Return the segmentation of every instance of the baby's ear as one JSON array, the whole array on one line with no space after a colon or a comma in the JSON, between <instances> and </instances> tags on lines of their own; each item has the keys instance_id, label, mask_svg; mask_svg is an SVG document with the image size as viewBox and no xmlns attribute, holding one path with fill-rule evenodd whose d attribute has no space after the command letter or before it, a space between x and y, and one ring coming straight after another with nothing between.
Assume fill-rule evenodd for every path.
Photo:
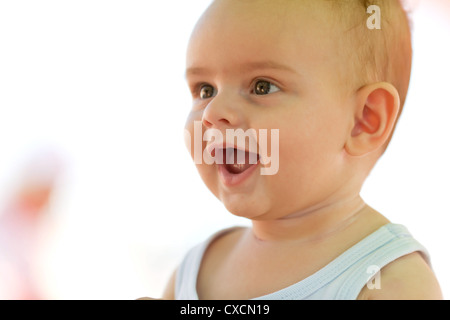
<instances>
[{"instance_id":1,"label":"baby's ear","mask_svg":"<svg viewBox=\"0 0 450 320\"><path fill-rule=\"evenodd\" d=\"M386 82L382 82L365 86L358 90L353 111L354 111L354 122L352 131L347 140L345 147L346 152L352 156L362 156L380 149L388 140L394 128L400 109L400 100L398 92L394 86Z\"/></svg>"}]
</instances>

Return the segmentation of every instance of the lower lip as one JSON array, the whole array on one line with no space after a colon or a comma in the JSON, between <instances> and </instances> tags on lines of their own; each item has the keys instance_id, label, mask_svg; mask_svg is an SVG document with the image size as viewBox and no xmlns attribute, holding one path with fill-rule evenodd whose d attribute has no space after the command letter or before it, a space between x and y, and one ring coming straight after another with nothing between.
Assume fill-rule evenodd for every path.
<instances>
[{"instance_id":1,"label":"lower lip","mask_svg":"<svg viewBox=\"0 0 450 320\"><path fill-rule=\"evenodd\" d=\"M258 167L259 161L257 163L253 165L245 171L239 174L233 174L227 171L225 165L221 164L218 165L219 169L219 173L221 178L222 183L226 186L230 187L234 187L239 185L241 184L249 178Z\"/></svg>"}]
</instances>

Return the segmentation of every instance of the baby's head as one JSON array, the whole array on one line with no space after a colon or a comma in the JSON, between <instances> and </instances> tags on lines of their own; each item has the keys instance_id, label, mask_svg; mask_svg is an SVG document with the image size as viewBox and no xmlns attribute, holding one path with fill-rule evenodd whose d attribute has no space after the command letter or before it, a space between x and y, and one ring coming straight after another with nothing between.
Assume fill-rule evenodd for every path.
<instances>
[{"instance_id":1,"label":"baby's head","mask_svg":"<svg viewBox=\"0 0 450 320\"><path fill-rule=\"evenodd\" d=\"M261 175L254 167L270 166L259 162L240 175L234 175L223 164L197 164L200 175L208 187L225 205L231 213L253 219L270 219L284 217L289 214L339 202L358 195L363 182L389 143L407 94L411 65L411 41L407 16L397 0L361 1L357 0L215 0L199 21L192 35L188 50L186 76L193 98L193 105L185 126L190 135L191 154L194 158L196 136L212 129L226 134L226 129L267 131L269 151L275 152L279 167L274 175ZM377 11L366 13L369 5L377 5L381 14L381 21L377 21ZM219 150L207 148L212 142L203 141L201 150ZM275 130L279 135L279 142L269 138ZM381 29L371 28L371 22L379 23ZM258 153L264 141L257 140ZM202 130L194 129L200 122Z\"/></svg>"}]
</instances>

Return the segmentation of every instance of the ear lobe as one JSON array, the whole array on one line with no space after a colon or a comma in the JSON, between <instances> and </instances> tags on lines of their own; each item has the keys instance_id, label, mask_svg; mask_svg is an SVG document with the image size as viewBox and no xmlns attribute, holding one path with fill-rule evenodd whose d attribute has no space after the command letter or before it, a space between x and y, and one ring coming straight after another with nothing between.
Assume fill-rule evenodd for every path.
<instances>
[{"instance_id":1,"label":"ear lobe","mask_svg":"<svg viewBox=\"0 0 450 320\"><path fill-rule=\"evenodd\" d=\"M391 84L383 82L366 86L358 90L354 112L354 124L350 135L346 143L345 149L348 154L354 156L362 156L372 152L382 147L388 139L394 127L399 112L400 104L400 100L398 92Z\"/></svg>"}]
</instances>

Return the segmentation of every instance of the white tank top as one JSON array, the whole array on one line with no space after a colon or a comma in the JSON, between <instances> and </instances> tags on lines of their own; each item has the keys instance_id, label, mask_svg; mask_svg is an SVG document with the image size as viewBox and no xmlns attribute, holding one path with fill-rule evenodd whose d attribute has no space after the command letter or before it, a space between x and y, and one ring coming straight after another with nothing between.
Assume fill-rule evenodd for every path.
<instances>
[{"instance_id":1,"label":"white tank top","mask_svg":"<svg viewBox=\"0 0 450 320\"><path fill-rule=\"evenodd\" d=\"M310 276L296 283L278 291L259 297L254 300L355 300L365 285L370 285L372 289L377 289L376 276L377 271L398 258L417 251L421 253L429 265L430 263L428 252L420 243L416 241L404 226L396 224L387 224L376 231L343 253L327 265ZM216 238L231 230L227 229L215 234L190 250L184 258L177 271L175 289L175 299L180 300L198 300L198 295L196 289L197 279L203 256L209 244Z\"/></svg>"}]
</instances>

